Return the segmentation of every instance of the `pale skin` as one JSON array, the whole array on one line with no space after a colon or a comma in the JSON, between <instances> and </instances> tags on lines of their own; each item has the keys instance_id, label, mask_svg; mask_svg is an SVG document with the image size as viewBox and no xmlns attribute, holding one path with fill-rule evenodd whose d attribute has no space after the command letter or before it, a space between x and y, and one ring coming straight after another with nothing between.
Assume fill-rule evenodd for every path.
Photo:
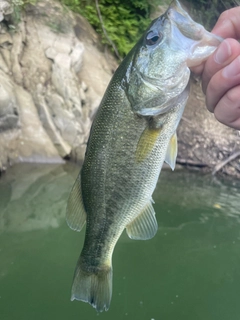
<instances>
[{"instance_id":1,"label":"pale skin","mask_svg":"<svg viewBox=\"0 0 240 320\"><path fill-rule=\"evenodd\" d=\"M202 89L206 96L206 105L209 111L214 113L217 120L226 125L235 129L240 130L240 44L238 41L240 38L240 6L226 11L221 14L215 26L212 31L215 34L220 36L225 39L219 46L215 52L203 63L199 66L191 69L194 73L202 75Z\"/></svg>"}]
</instances>

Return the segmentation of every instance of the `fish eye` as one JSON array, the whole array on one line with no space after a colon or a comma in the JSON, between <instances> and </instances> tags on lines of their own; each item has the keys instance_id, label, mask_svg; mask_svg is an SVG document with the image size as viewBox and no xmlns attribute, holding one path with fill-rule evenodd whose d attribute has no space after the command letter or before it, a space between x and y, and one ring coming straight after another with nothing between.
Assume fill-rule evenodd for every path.
<instances>
[{"instance_id":1,"label":"fish eye","mask_svg":"<svg viewBox=\"0 0 240 320\"><path fill-rule=\"evenodd\" d=\"M163 38L161 36L161 34L159 34L153 31L151 31L147 34L146 39L146 44L150 46L151 46L157 43L159 40L159 39Z\"/></svg>"}]
</instances>

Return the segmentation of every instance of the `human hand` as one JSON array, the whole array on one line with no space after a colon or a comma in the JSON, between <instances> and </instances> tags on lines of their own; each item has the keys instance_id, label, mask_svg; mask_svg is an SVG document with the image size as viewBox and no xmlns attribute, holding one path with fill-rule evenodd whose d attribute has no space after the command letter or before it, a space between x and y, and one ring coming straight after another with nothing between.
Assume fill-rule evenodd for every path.
<instances>
[{"instance_id":1,"label":"human hand","mask_svg":"<svg viewBox=\"0 0 240 320\"><path fill-rule=\"evenodd\" d=\"M199 66L191 69L193 72L202 75L202 87L203 91L206 95L206 105L209 111L214 113L217 120L230 127L240 130L240 43L236 40L240 39L240 6L226 11L222 13L212 31L214 33L226 39L221 43L217 49L207 60Z\"/></svg>"}]
</instances>

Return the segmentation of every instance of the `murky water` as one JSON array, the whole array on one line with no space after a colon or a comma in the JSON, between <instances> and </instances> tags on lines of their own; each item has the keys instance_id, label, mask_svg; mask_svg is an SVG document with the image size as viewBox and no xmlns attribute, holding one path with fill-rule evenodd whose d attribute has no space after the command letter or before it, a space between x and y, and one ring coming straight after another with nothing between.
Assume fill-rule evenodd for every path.
<instances>
[{"instance_id":1,"label":"murky water","mask_svg":"<svg viewBox=\"0 0 240 320\"><path fill-rule=\"evenodd\" d=\"M0 320L22 319L27 320L95 319L182 320L240 320L240 212L239 203L240 183L231 181L220 181L204 175L181 170L173 172L163 171L154 195L155 205L159 226L158 234L150 241L132 241L124 233L116 246L113 258L114 275L113 280L113 295L110 311L99 314L88 304L76 301L70 302L71 283L75 264L83 243L84 232L79 233L71 231L67 226L64 219L67 196L78 172L77 166L68 164L63 166L43 165L19 165L12 168L0 180Z\"/></svg>"}]
</instances>

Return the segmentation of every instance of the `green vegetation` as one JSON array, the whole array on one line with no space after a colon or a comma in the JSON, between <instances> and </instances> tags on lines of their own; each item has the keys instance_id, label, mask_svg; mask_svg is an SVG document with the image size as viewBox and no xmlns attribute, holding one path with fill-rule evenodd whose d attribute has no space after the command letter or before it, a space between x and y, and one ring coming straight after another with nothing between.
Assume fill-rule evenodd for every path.
<instances>
[{"instance_id":1,"label":"green vegetation","mask_svg":"<svg viewBox=\"0 0 240 320\"><path fill-rule=\"evenodd\" d=\"M119 54L122 57L127 54L150 23L150 12L151 6L147 0L102 0L98 1L90 0L62 0L61 2L68 6L72 10L85 16L90 23L99 34L101 34L103 44L107 44L113 47L112 43L116 46Z\"/></svg>"}]
</instances>

